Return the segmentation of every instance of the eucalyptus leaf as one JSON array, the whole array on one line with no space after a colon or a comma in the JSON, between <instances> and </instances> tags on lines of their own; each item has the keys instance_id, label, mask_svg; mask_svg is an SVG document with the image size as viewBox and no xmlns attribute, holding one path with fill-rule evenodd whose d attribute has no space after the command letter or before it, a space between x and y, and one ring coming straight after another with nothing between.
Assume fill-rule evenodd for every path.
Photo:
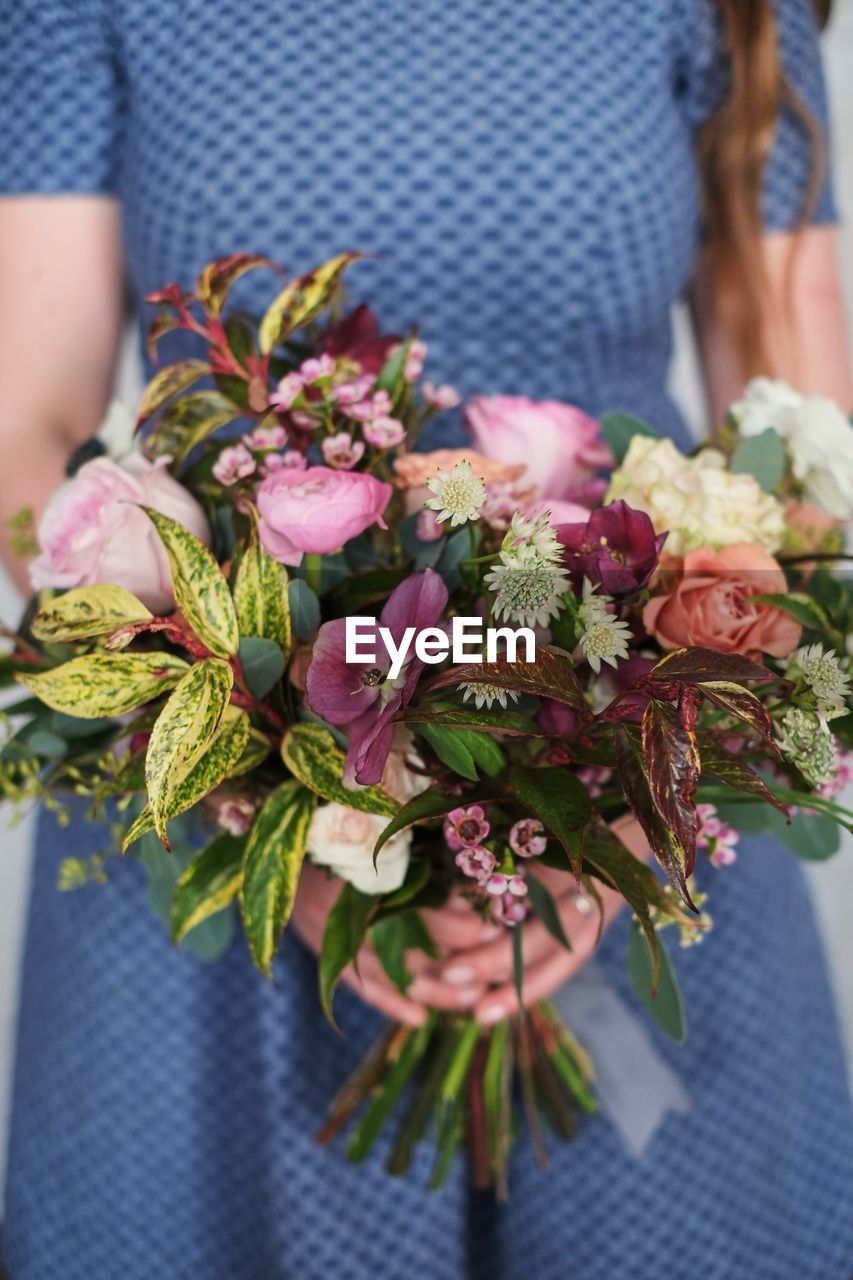
<instances>
[{"instance_id":1,"label":"eucalyptus leaf","mask_svg":"<svg viewBox=\"0 0 853 1280\"><path fill-rule=\"evenodd\" d=\"M745 438L739 444L732 458L731 469L733 473L751 475L765 492L771 493L776 491L784 478L786 467L786 457L785 448L781 438L775 428L769 427L758 435Z\"/></svg>"},{"instance_id":2,"label":"eucalyptus leaf","mask_svg":"<svg viewBox=\"0 0 853 1280\"><path fill-rule=\"evenodd\" d=\"M635 922L629 934L627 960L629 978L635 993L663 1031L680 1045L685 1042L687 1032L683 1001L673 966L667 948L658 940L660 963L656 990L653 991L653 968L649 950L640 929Z\"/></svg>"},{"instance_id":3,"label":"eucalyptus leaf","mask_svg":"<svg viewBox=\"0 0 853 1280\"><path fill-rule=\"evenodd\" d=\"M280 680L285 670L285 656L281 648L275 641L255 636L244 636L240 639L238 654L246 684L251 694L258 699L264 699Z\"/></svg>"},{"instance_id":4,"label":"eucalyptus leaf","mask_svg":"<svg viewBox=\"0 0 853 1280\"><path fill-rule=\"evenodd\" d=\"M293 628L299 640L309 644L315 637L320 625L321 616L319 598L303 579L292 579L288 588L290 611Z\"/></svg>"},{"instance_id":5,"label":"eucalyptus leaf","mask_svg":"<svg viewBox=\"0 0 853 1280\"><path fill-rule=\"evenodd\" d=\"M632 439L636 436L658 438L659 433L643 420L627 413L617 411L605 414L600 423L601 434L615 456L617 463L621 464L628 451Z\"/></svg>"}]
</instances>

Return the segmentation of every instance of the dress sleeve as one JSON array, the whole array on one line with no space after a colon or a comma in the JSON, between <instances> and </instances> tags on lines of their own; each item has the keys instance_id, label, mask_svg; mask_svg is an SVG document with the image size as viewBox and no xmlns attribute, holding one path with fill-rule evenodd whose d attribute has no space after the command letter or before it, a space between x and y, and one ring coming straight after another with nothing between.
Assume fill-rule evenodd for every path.
<instances>
[{"instance_id":1,"label":"dress sleeve","mask_svg":"<svg viewBox=\"0 0 853 1280\"><path fill-rule=\"evenodd\" d=\"M821 129L826 143L822 183L810 217L813 223L835 222L836 210L829 161L829 113L819 31L812 0L771 0L776 16L782 61L788 83ZM821 160L814 157L810 136L789 106L783 106L778 117L775 135L764 176L764 217L767 230L792 230L799 224L809 189L813 164ZM716 0L687 0L691 19L682 48L682 94L690 126L697 131L719 105L725 93L728 68Z\"/></svg>"},{"instance_id":2,"label":"dress sleeve","mask_svg":"<svg viewBox=\"0 0 853 1280\"><path fill-rule=\"evenodd\" d=\"M121 80L104 0L0 0L0 194L79 193L113 194L117 187L123 113Z\"/></svg>"}]
</instances>

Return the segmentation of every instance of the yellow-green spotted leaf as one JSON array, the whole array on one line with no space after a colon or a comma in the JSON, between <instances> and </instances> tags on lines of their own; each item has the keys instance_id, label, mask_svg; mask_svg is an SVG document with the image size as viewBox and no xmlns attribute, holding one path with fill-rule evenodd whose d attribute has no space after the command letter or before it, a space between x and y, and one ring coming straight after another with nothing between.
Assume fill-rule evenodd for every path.
<instances>
[{"instance_id":1,"label":"yellow-green spotted leaf","mask_svg":"<svg viewBox=\"0 0 853 1280\"><path fill-rule=\"evenodd\" d=\"M145 388L140 405L138 417L139 422L143 423L150 417L169 399L211 372L210 362L196 359L189 359L172 363L158 371Z\"/></svg>"},{"instance_id":2,"label":"yellow-green spotted leaf","mask_svg":"<svg viewBox=\"0 0 853 1280\"><path fill-rule=\"evenodd\" d=\"M271 966L284 928L292 910L310 824L316 802L314 796L291 779L271 793L257 817L248 838L243 864L243 875L240 898L245 932L253 961L264 974L271 977Z\"/></svg>"},{"instance_id":3,"label":"yellow-green spotted leaf","mask_svg":"<svg viewBox=\"0 0 853 1280\"><path fill-rule=\"evenodd\" d=\"M230 777L242 776L258 767L270 755L271 746L267 737L257 729L251 728L243 754L231 772Z\"/></svg>"},{"instance_id":4,"label":"yellow-green spotted leaf","mask_svg":"<svg viewBox=\"0 0 853 1280\"><path fill-rule=\"evenodd\" d=\"M155 828L163 844L168 848L166 821L187 807L182 784L213 743L228 703L233 683L233 672L226 662L214 658L195 663L174 689L153 728L146 755L146 785Z\"/></svg>"},{"instance_id":5,"label":"yellow-green spotted leaf","mask_svg":"<svg viewBox=\"0 0 853 1280\"><path fill-rule=\"evenodd\" d=\"M121 853L124 854L128 848L143 836L154 829L153 817L149 805L145 805L131 825L123 835L121 843Z\"/></svg>"},{"instance_id":6,"label":"yellow-green spotted leaf","mask_svg":"<svg viewBox=\"0 0 853 1280\"><path fill-rule=\"evenodd\" d=\"M176 601L193 631L213 655L226 658L236 654L239 643L239 634L236 614L227 583L214 556L195 535L171 518L146 507L145 511L154 524L169 558Z\"/></svg>"},{"instance_id":7,"label":"yellow-green spotted leaf","mask_svg":"<svg viewBox=\"0 0 853 1280\"><path fill-rule=\"evenodd\" d=\"M75 658L50 670L35 674L19 672L15 676L16 681L26 686L43 702L54 710L85 719L94 719L124 714L157 697L175 685L188 670L188 664L181 659L165 653L138 654L118 653L98 653Z\"/></svg>"},{"instance_id":8,"label":"yellow-green spotted leaf","mask_svg":"<svg viewBox=\"0 0 853 1280\"><path fill-rule=\"evenodd\" d=\"M223 833L216 837L193 858L178 880L173 895L170 913L170 921L173 940L179 944L191 929L230 904L237 895L242 879L242 862L246 838Z\"/></svg>"},{"instance_id":9,"label":"yellow-green spotted leaf","mask_svg":"<svg viewBox=\"0 0 853 1280\"><path fill-rule=\"evenodd\" d=\"M290 282L272 303L262 319L259 331L260 350L266 355L295 331L315 318L328 304L344 270L362 254L346 253L333 258L309 273Z\"/></svg>"},{"instance_id":10,"label":"yellow-green spotted leaf","mask_svg":"<svg viewBox=\"0 0 853 1280\"><path fill-rule=\"evenodd\" d=\"M136 597L122 587L104 584L74 589L54 598L39 610L32 621L31 630L37 639L47 642L67 642L101 636L119 628L150 621L153 615Z\"/></svg>"},{"instance_id":11,"label":"yellow-green spotted leaf","mask_svg":"<svg viewBox=\"0 0 853 1280\"><path fill-rule=\"evenodd\" d=\"M288 578L286 570L267 553L260 541L255 527L234 570L232 592L241 636L265 638L274 641L282 650L286 659L289 655L291 646L291 621L289 605Z\"/></svg>"},{"instance_id":12,"label":"yellow-green spotted leaf","mask_svg":"<svg viewBox=\"0 0 853 1280\"><path fill-rule=\"evenodd\" d=\"M175 464L179 464L214 431L238 417L242 411L231 399L218 390L201 390L182 397L174 402L165 409L146 438L143 446L146 456L152 459L168 454Z\"/></svg>"},{"instance_id":13,"label":"yellow-green spotted leaf","mask_svg":"<svg viewBox=\"0 0 853 1280\"><path fill-rule=\"evenodd\" d=\"M325 800L342 804L351 808L388 817L396 815L400 805L377 786L356 786L351 789L344 785L345 757L329 731L321 726L312 724L296 724L289 730L282 744L282 757L290 772L305 786Z\"/></svg>"},{"instance_id":14,"label":"yellow-green spotted leaf","mask_svg":"<svg viewBox=\"0 0 853 1280\"><path fill-rule=\"evenodd\" d=\"M241 276L254 269L265 267L278 270L277 264L270 259L262 256L243 253L239 253L216 259L203 268L196 281L196 293L199 300L211 314L217 315L221 313L229 291L232 286Z\"/></svg>"},{"instance_id":15,"label":"yellow-green spotted leaf","mask_svg":"<svg viewBox=\"0 0 853 1280\"><path fill-rule=\"evenodd\" d=\"M228 706L206 750L191 768L185 777L176 784L172 792L169 817L175 817L193 807L223 781L241 772L240 765L249 740L249 719L245 712L233 706Z\"/></svg>"}]
</instances>

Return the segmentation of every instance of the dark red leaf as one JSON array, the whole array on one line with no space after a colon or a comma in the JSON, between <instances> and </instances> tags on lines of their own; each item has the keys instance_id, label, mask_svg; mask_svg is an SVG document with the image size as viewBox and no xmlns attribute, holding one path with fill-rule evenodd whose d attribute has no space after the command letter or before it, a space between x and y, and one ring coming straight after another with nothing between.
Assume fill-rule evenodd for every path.
<instances>
[{"instance_id":1,"label":"dark red leaf","mask_svg":"<svg viewBox=\"0 0 853 1280\"><path fill-rule=\"evenodd\" d=\"M684 874L691 875L695 861L698 820L693 798L700 771L700 762L695 733L674 706L652 699L645 709L642 725L642 748L645 772L654 804L665 823L677 840L684 854Z\"/></svg>"},{"instance_id":2,"label":"dark red leaf","mask_svg":"<svg viewBox=\"0 0 853 1280\"><path fill-rule=\"evenodd\" d=\"M426 686L429 691L469 684L490 684L501 688L552 699L587 713L587 708L582 688L571 665L547 647L538 646L535 663L520 661L510 663L505 658L494 662L452 667L442 673Z\"/></svg>"},{"instance_id":3,"label":"dark red leaf","mask_svg":"<svg viewBox=\"0 0 853 1280\"><path fill-rule=\"evenodd\" d=\"M677 649L666 655L652 670L649 675L650 679L670 682L675 681L694 683L731 680L738 681L752 680L761 681L776 679L773 673L763 666L739 654L720 652L710 648L693 647Z\"/></svg>"},{"instance_id":4,"label":"dark red leaf","mask_svg":"<svg viewBox=\"0 0 853 1280\"><path fill-rule=\"evenodd\" d=\"M767 802L788 818L788 814L784 805L780 802L761 777L746 761L729 751L710 734L706 732L701 734L699 739L702 763L702 776L710 774L721 782L737 791L754 796Z\"/></svg>"},{"instance_id":5,"label":"dark red leaf","mask_svg":"<svg viewBox=\"0 0 853 1280\"><path fill-rule=\"evenodd\" d=\"M750 691L735 683L728 681L704 681L700 687L705 698L715 706L749 725L772 749L774 755L778 754L774 738L770 717L762 702Z\"/></svg>"}]
</instances>

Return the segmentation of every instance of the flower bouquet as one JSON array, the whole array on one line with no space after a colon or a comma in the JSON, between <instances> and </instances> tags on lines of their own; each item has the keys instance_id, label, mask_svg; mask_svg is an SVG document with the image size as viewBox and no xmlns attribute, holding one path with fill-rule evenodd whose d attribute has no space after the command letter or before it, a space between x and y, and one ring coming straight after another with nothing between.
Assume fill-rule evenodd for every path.
<instances>
[{"instance_id":1,"label":"flower bouquet","mask_svg":"<svg viewBox=\"0 0 853 1280\"><path fill-rule=\"evenodd\" d=\"M836 407L760 380L731 411L716 444L687 456L635 418L611 413L599 425L573 407L502 397L477 397L464 406L472 447L420 454L412 447L429 419L458 405L456 392L421 380L425 348L416 336L385 336L367 308L344 311L341 279L355 255L342 255L282 287L259 323L228 305L230 288L249 270L276 270L268 260L235 254L204 269L192 294L172 285L155 294L151 349L172 330L193 335L199 353L161 366L141 397L138 447L114 460L97 441L79 452L36 529L16 518L21 549L32 543L35 600L1 662L6 682L25 686L29 696L8 708L9 735L0 762L4 794L63 808L69 795L86 798L93 819L109 815L115 848L62 862L62 888L105 879L119 850L146 863L174 941L211 957L229 945L237 915L255 965L269 977L306 857L340 884L319 954L319 997L331 1019L336 985L365 945L403 993L418 953L435 954L423 913L453 897L512 936L520 1009L524 1003L523 921L533 915L562 946L572 948L559 902L568 890L604 919L606 899L623 898L635 917L627 957L637 997L676 1040L685 1033L675 971L660 931L697 941L711 924L692 877L697 856L721 867L734 859L739 831L768 827L801 854L825 857L853 816L835 797L850 773L849 651L853 593L832 568L842 551L840 524L853 510L853 435ZM546 1000L494 1025L436 1011L422 1028L391 1025L332 1104L322 1140L352 1123L348 1154L361 1160L392 1117L398 1128L388 1168L404 1173L414 1146L431 1128L439 1187L460 1145L468 1145L476 1182L505 1188L517 1098L544 1161L543 1119L562 1139L573 1135L577 1112L595 1109L591 1063ZM626 820L639 824L647 861L629 850Z\"/></svg>"}]
</instances>

